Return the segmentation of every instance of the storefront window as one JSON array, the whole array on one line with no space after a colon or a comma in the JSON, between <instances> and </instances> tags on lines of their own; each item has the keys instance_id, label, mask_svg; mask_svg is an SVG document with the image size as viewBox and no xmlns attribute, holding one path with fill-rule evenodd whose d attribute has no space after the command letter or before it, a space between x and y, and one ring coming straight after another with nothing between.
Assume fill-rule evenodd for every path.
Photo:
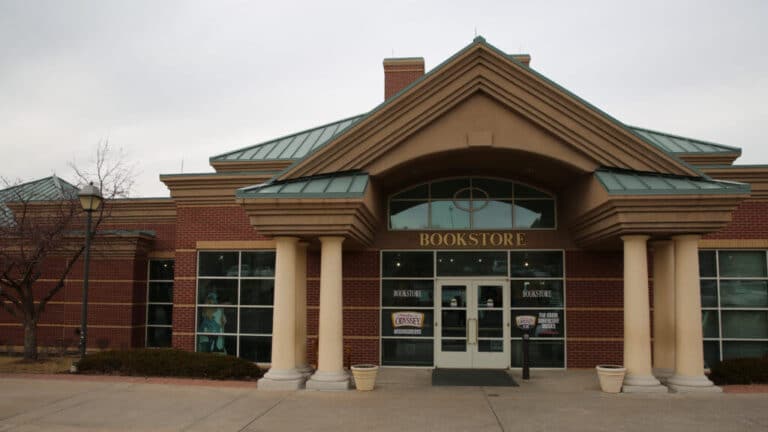
<instances>
[{"instance_id":1,"label":"storefront window","mask_svg":"<svg viewBox=\"0 0 768 432\"><path fill-rule=\"evenodd\" d=\"M433 340L431 339L382 339L382 364L394 366L431 366L434 364L433 349Z\"/></svg>"},{"instance_id":2,"label":"storefront window","mask_svg":"<svg viewBox=\"0 0 768 432\"><path fill-rule=\"evenodd\" d=\"M706 367L710 367L722 359L752 357L760 357L768 355L768 269L768 257L765 250L706 250L699 253L700 261L702 312L702 325L704 340L704 354Z\"/></svg>"},{"instance_id":3,"label":"storefront window","mask_svg":"<svg viewBox=\"0 0 768 432\"><path fill-rule=\"evenodd\" d=\"M766 277L766 260L764 251L718 251L719 265L719 273L720 277Z\"/></svg>"},{"instance_id":4,"label":"storefront window","mask_svg":"<svg viewBox=\"0 0 768 432\"><path fill-rule=\"evenodd\" d=\"M396 280L382 280L382 306L401 307L426 307L431 308L434 304L434 284L432 280Z\"/></svg>"},{"instance_id":5,"label":"storefront window","mask_svg":"<svg viewBox=\"0 0 768 432\"><path fill-rule=\"evenodd\" d=\"M432 252L384 252L382 255L382 275L386 278L432 278L434 275L434 256Z\"/></svg>"},{"instance_id":6,"label":"storefront window","mask_svg":"<svg viewBox=\"0 0 768 432\"><path fill-rule=\"evenodd\" d=\"M559 341L531 340L529 348L529 359L530 363L533 367L544 368L563 368L565 363L565 350L564 343ZM511 345L512 357L512 367L521 367L523 354L522 351L522 340L513 340Z\"/></svg>"},{"instance_id":7,"label":"storefront window","mask_svg":"<svg viewBox=\"0 0 768 432\"><path fill-rule=\"evenodd\" d=\"M434 332L432 324L434 320L434 267L435 257L434 252L396 252L382 252L381 318L381 360L383 365L412 366L432 366L434 361Z\"/></svg>"},{"instance_id":8,"label":"storefront window","mask_svg":"<svg viewBox=\"0 0 768 432\"><path fill-rule=\"evenodd\" d=\"M174 260L149 260L147 296L146 347L172 347L172 342L173 287L174 283Z\"/></svg>"},{"instance_id":9,"label":"storefront window","mask_svg":"<svg viewBox=\"0 0 768 432\"><path fill-rule=\"evenodd\" d=\"M565 368L565 319L564 260L562 251L440 251L381 251L382 274L381 289L381 360L383 365L416 366L433 366L435 362L435 337L440 353L467 352L468 309L472 304L477 306L478 353L504 352L504 316L509 312L512 324L518 315L535 315L538 323L532 334L532 367ZM521 367L520 345L523 334L513 324L510 332L512 367ZM507 279L511 285L490 282L468 285L467 280L482 280ZM504 190L504 181L495 185L490 184L489 189ZM504 309L507 295L510 299L510 309ZM437 321L442 323L439 332L433 327ZM436 297L436 283L440 284L440 296ZM436 306L440 306L440 316L435 315ZM456 284L447 278L455 278Z\"/></svg>"},{"instance_id":10,"label":"storefront window","mask_svg":"<svg viewBox=\"0 0 768 432\"><path fill-rule=\"evenodd\" d=\"M522 332L514 324L517 316L526 315L536 317L536 327L531 331L530 360L532 367L549 368L565 368L565 317L564 266L562 251L511 251L510 256L510 272L512 339L511 366L522 367Z\"/></svg>"},{"instance_id":11,"label":"storefront window","mask_svg":"<svg viewBox=\"0 0 768 432\"><path fill-rule=\"evenodd\" d=\"M500 276L504 277L508 274L507 261L507 252L473 252L451 251L443 252L438 250L437 255L437 276Z\"/></svg>"},{"instance_id":12,"label":"storefront window","mask_svg":"<svg viewBox=\"0 0 768 432\"><path fill-rule=\"evenodd\" d=\"M439 180L419 185L405 190L391 196L389 202L389 225L391 230L420 230L425 229L448 230L513 229L553 229L556 225L556 217L555 200L550 195L530 187L505 180L473 177Z\"/></svg>"},{"instance_id":13,"label":"storefront window","mask_svg":"<svg viewBox=\"0 0 768 432\"><path fill-rule=\"evenodd\" d=\"M271 358L271 341L274 292L275 256L274 251L250 251L228 252L200 252L198 268L196 350L200 352L211 352L238 356L255 362L268 363Z\"/></svg>"},{"instance_id":14,"label":"storefront window","mask_svg":"<svg viewBox=\"0 0 768 432\"><path fill-rule=\"evenodd\" d=\"M563 284L562 280L554 279L537 279L527 280L521 279L511 281L511 303L519 307L533 307L562 308L564 305L564 297Z\"/></svg>"},{"instance_id":15,"label":"storefront window","mask_svg":"<svg viewBox=\"0 0 768 432\"><path fill-rule=\"evenodd\" d=\"M535 277L538 278L562 278L563 274L563 257L561 251L524 251L516 252L511 252L511 274L513 278Z\"/></svg>"},{"instance_id":16,"label":"storefront window","mask_svg":"<svg viewBox=\"0 0 768 432\"><path fill-rule=\"evenodd\" d=\"M723 280L720 283L721 301L722 307L746 307L753 308L755 307L764 308L768 307L768 280Z\"/></svg>"}]
</instances>

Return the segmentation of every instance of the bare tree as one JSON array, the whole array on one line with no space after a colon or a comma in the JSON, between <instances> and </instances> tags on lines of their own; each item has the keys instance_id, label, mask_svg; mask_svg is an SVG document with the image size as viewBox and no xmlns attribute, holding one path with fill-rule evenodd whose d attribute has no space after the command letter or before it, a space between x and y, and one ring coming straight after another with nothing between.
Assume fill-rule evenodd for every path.
<instances>
[{"instance_id":1,"label":"bare tree","mask_svg":"<svg viewBox=\"0 0 768 432\"><path fill-rule=\"evenodd\" d=\"M7 188L0 192L0 206L5 205L4 209L0 207L0 307L21 322L24 329L24 359L37 360L37 329L40 318L49 302L61 291L70 272L84 251L84 215L77 196L78 187L91 182L102 191L104 203L93 216L92 235L96 237L101 224L110 217L110 200L127 197L134 182L135 166L128 163L123 152L113 150L105 140L97 146L95 161L90 168L77 167L74 163L70 164L77 178L77 187L52 177L53 187L42 184L11 182L3 180ZM38 282L45 273L54 275L52 284ZM65 262L63 266L55 265L56 259Z\"/></svg>"}]
</instances>

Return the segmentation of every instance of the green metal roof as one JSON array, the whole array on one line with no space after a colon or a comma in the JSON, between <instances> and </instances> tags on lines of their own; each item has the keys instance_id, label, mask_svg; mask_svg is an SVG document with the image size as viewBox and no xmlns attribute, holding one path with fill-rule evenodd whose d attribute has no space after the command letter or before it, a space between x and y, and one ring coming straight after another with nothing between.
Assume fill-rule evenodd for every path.
<instances>
[{"instance_id":1,"label":"green metal roof","mask_svg":"<svg viewBox=\"0 0 768 432\"><path fill-rule=\"evenodd\" d=\"M628 171L617 171L601 169L595 172L596 177L610 194L628 195L637 194L662 195L669 194L723 194L750 193L750 185L738 182L710 180L702 178L693 178L681 176L666 175Z\"/></svg>"},{"instance_id":2,"label":"green metal roof","mask_svg":"<svg viewBox=\"0 0 768 432\"><path fill-rule=\"evenodd\" d=\"M54 175L45 178L9 187L0 191L0 201L45 201L76 197L78 191L77 187Z\"/></svg>"},{"instance_id":3,"label":"green metal roof","mask_svg":"<svg viewBox=\"0 0 768 432\"><path fill-rule=\"evenodd\" d=\"M741 154L741 149L723 145L670 134L631 126L627 126L646 140L667 152L676 154L681 153L736 153Z\"/></svg>"},{"instance_id":4,"label":"green metal roof","mask_svg":"<svg viewBox=\"0 0 768 432\"><path fill-rule=\"evenodd\" d=\"M62 199L72 199L77 198L78 188L55 175L45 178L9 187L0 191L0 223L7 223L13 219L13 213L3 202L34 201L50 201Z\"/></svg>"},{"instance_id":5,"label":"green metal roof","mask_svg":"<svg viewBox=\"0 0 768 432\"><path fill-rule=\"evenodd\" d=\"M288 181L267 183L243 188L236 191L236 197L241 198L350 198L363 196L368 183L368 174L357 172L345 172L329 175L323 175L293 179Z\"/></svg>"},{"instance_id":6,"label":"green metal roof","mask_svg":"<svg viewBox=\"0 0 768 432\"><path fill-rule=\"evenodd\" d=\"M525 66L509 54L505 53L489 43L481 36L477 36L472 43L462 49L371 110L366 113L293 134L210 158L211 162L284 160L294 162L280 173L286 172L302 159L321 148L355 124L379 111L416 85L434 74L462 54L477 44L482 44L504 56L513 62ZM563 91L603 116L641 139L670 154L675 155L679 153L741 153L740 149L717 144L639 128L626 125L542 74L527 66L530 72ZM681 160L676 159L682 164L699 173L697 168Z\"/></svg>"},{"instance_id":7,"label":"green metal roof","mask_svg":"<svg viewBox=\"0 0 768 432\"><path fill-rule=\"evenodd\" d=\"M210 158L210 162L245 161L286 160L294 160L302 158L315 149L323 145L361 119L364 115L358 115L321 126L254 145Z\"/></svg>"},{"instance_id":8,"label":"green metal roof","mask_svg":"<svg viewBox=\"0 0 768 432\"><path fill-rule=\"evenodd\" d=\"M212 157L210 161L232 161L299 160L311 152L322 147L353 124L367 115L362 114L335 122L252 146L221 155ZM647 141L669 154L691 154L736 153L741 154L741 149L734 147L632 126L625 126ZM177 174L180 176L189 174ZM279 173L274 171L270 173Z\"/></svg>"}]
</instances>

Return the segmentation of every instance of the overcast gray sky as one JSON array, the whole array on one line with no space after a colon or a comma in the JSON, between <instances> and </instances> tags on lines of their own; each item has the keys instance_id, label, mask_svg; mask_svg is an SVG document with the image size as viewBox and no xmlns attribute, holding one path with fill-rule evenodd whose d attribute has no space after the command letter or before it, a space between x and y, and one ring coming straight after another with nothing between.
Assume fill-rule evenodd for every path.
<instances>
[{"instance_id":1,"label":"overcast gray sky","mask_svg":"<svg viewBox=\"0 0 768 432\"><path fill-rule=\"evenodd\" d=\"M0 176L30 180L54 173L72 180L67 161L86 162L101 139L107 138L141 165L134 196L168 196L168 191L158 179L159 173L180 173L183 159L184 172L211 172L207 157L369 110L383 100L383 57L423 56L428 70L471 42L475 31L503 51L531 53L532 67L625 123L744 148L740 164L768 164L768 102L768 1L516 1L278 1L74 1L0 0Z\"/></svg>"}]
</instances>

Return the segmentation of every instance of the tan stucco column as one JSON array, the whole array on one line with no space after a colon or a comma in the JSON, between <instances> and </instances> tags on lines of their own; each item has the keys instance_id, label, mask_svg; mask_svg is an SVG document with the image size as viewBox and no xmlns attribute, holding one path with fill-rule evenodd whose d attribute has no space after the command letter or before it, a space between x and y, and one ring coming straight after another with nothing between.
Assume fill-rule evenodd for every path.
<instances>
[{"instance_id":1,"label":"tan stucco column","mask_svg":"<svg viewBox=\"0 0 768 432\"><path fill-rule=\"evenodd\" d=\"M292 237L275 237L276 249L276 259L274 297L271 366L268 372L258 382L258 388L268 390L294 390L303 387L305 379L303 375L296 370L295 346L296 328L295 316L296 312L296 259L298 238Z\"/></svg>"},{"instance_id":2,"label":"tan stucco column","mask_svg":"<svg viewBox=\"0 0 768 432\"><path fill-rule=\"evenodd\" d=\"M307 377L312 374L312 368L308 365L307 358L307 330L306 326L307 318L306 278L307 256L307 248L308 244L305 242L298 242L297 247L295 276L296 298L295 321L296 325L295 334L295 358L297 371Z\"/></svg>"},{"instance_id":3,"label":"tan stucco column","mask_svg":"<svg viewBox=\"0 0 768 432\"><path fill-rule=\"evenodd\" d=\"M699 235L681 235L673 237L675 254L675 368L673 376L668 379L667 383L672 391L722 391L704 376L703 342L698 251Z\"/></svg>"},{"instance_id":4,"label":"tan stucco column","mask_svg":"<svg viewBox=\"0 0 768 432\"><path fill-rule=\"evenodd\" d=\"M624 269L623 281L624 287L624 365L627 371L624 381L623 392L663 392L667 391L652 374L651 360L650 317L647 258L647 241L649 237L644 235L629 235L620 237L623 241Z\"/></svg>"},{"instance_id":5,"label":"tan stucco column","mask_svg":"<svg viewBox=\"0 0 768 432\"><path fill-rule=\"evenodd\" d=\"M675 362L675 277L674 250L674 244L670 239L652 242L653 254L653 328L654 332L653 343L653 371L655 376L663 381L670 377L673 373Z\"/></svg>"},{"instance_id":6,"label":"tan stucco column","mask_svg":"<svg viewBox=\"0 0 768 432\"><path fill-rule=\"evenodd\" d=\"M321 246L320 303L318 341L318 365L317 370L307 382L307 389L326 390L345 390L349 388L349 377L343 368L343 329L342 288L342 243L345 238L338 236L325 236L319 238Z\"/></svg>"}]
</instances>

